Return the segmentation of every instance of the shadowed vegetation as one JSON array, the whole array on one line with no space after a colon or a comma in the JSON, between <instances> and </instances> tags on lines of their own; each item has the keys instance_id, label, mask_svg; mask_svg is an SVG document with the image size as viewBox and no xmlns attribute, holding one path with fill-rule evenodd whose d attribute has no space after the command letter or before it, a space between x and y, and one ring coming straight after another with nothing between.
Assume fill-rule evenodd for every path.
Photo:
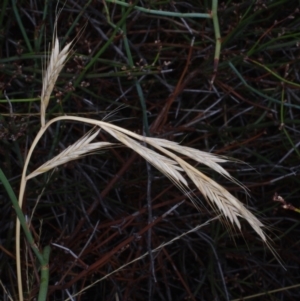
<instances>
[{"instance_id":1,"label":"shadowed vegetation","mask_svg":"<svg viewBox=\"0 0 300 301\"><path fill-rule=\"evenodd\" d=\"M48 300L65 300L91 285L84 293L78 295L74 300L228 300L250 299L265 300L299 300L299 235L300 179L297 175L299 168L300 95L299 62L300 32L299 1L230 1L218 3L217 7L221 38L220 59L216 60L216 26L212 20L200 14L211 15L212 1L134 1L129 5L123 1L66 1L58 18L57 33L62 48L75 39L70 55L55 85L45 116L47 120L66 115L103 120L143 136L167 139L182 145L237 159L222 166L248 189L249 194L206 166L196 163L183 153L183 159L224 187L256 214L260 221L273 231L267 231L273 247L284 262L285 270L247 222L240 218L241 231L222 225L218 219L109 275L122 266L216 216L188 177L184 177L199 202L198 209L162 174L129 148L121 147L105 150L94 156L86 156L76 161L62 162L62 166L28 181L22 208L31 223L30 230L39 249L51 244ZM14 191L18 195L25 158L41 124L40 103L46 58L55 28L56 6L51 2L2 1L0 12L0 165ZM1 215L0 278L3 285L2 300L10 296L17 301L15 242L15 212L2 184L0 194ZM28 169L29 174L76 142L91 130L91 125L62 120L50 126L34 150ZM33 300L39 292L40 273L35 256L21 233L21 260L24 296L26 300ZM118 142L103 128L97 136L96 142ZM95 282L108 275L103 281Z\"/></svg>"}]
</instances>

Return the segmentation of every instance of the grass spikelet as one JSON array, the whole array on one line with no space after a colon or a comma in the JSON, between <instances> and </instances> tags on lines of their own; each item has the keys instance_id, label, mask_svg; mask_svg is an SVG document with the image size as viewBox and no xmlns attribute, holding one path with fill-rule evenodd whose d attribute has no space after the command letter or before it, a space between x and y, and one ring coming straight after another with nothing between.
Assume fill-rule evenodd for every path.
<instances>
[{"instance_id":1,"label":"grass spikelet","mask_svg":"<svg viewBox=\"0 0 300 301\"><path fill-rule=\"evenodd\" d=\"M56 81L61 71L64 66L69 53L72 42L68 43L60 52L59 47L59 41L57 35L57 31L55 27L55 34L53 35L52 48L50 58L48 62L46 63L47 67L46 71L43 75L43 80L41 98L41 122L42 128L45 124L45 120L46 110L49 103L50 96L53 90Z\"/></svg>"},{"instance_id":2,"label":"grass spikelet","mask_svg":"<svg viewBox=\"0 0 300 301\"><path fill-rule=\"evenodd\" d=\"M264 226L241 202L220 185L183 160L179 158L178 161L180 165L185 171L189 177L204 196L211 208L216 209L222 213L231 223L233 225L237 226L239 230L241 230L241 226L238 218L241 217L247 221L251 226L255 232L259 235L264 242L266 242L266 236L262 229Z\"/></svg>"},{"instance_id":3,"label":"grass spikelet","mask_svg":"<svg viewBox=\"0 0 300 301\"><path fill-rule=\"evenodd\" d=\"M131 148L164 174L177 186L185 193L190 190L186 181L180 173L183 170L203 195L212 209L222 213L231 224L236 226L240 231L241 227L239 217L244 218L261 238L266 243L266 236L262 229L264 225L236 198L220 185L179 157L172 152L166 149L167 148L184 155L194 160L211 168L233 182L240 184L219 164L230 160L218 156L191 148L182 146L177 143L162 139L143 137L132 133L134 137L149 144L169 157L162 156L138 143L123 133L130 134L122 129L119 132L114 125L113 129L109 126L102 124L102 128L113 136L122 143ZM191 198L196 208L199 207L196 201Z\"/></svg>"},{"instance_id":4,"label":"grass spikelet","mask_svg":"<svg viewBox=\"0 0 300 301\"><path fill-rule=\"evenodd\" d=\"M229 220L231 224L236 226L240 231L241 227L238 217L241 217L245 219L259 236L266 242L266 237L262 229L263 225L244 205L224 188L220 185L179 157L164 148L167 148L182 154L194 160L211 168L231 181L240 185L219 163L227 162L228 160L222 157L221 157L195 149L183 146L173 142L162 139L152 138L145 138L145 141L162 152L169 155L171 157L180 165L190 179L204 196L211 208L222 213ZM196 201L192 199L195 206L199 207Z\"/></svg>"},{"instance_id":5,"label":"grass spikelet","mask_svg":"<svg viewBox=\"0 0 300 301\"><path fill-rule=\"evenodd\" d=\"M27 181L58 166L79 158L97 150L114 146L114 143L106 142L92 142L98 134L101 128L124 145L136 152L166 176L193 201L196 208L200 205L191 197L192 192L188 185L187 177L203 195L212 209L223 215L229 223L241 230L240 217L246 220L278 259L276 253L269 244L268 238L263 229L264 225L235 197L224 188L183 159L179 155L187 157L214 170L229 180L245 188L226 171L220 164L230 161L229 159L201 151L193 148L182 146L175 142L156 138L145 137L112 124L94 119L77 116L59 116L46 122L46 112L53 89L58 77L66 62L72 43L68 43L61 51L57 34L57 18L52 43L51 54L43 75L41 97L41 127L30 147L24 165L19 194L19 209L22 207ZM30 174L26 175L30 160L38 142L45 133L50 125L61 121L69 121L97 126L99 129L95 131L92 130L59 154L39 167ZM20 250L20 220L16 222L16 260L19 296L19 300L23 301L23 295ZM45 246L46 255L36 248L34 249L40 262L42 273L48 266L50 247ZM41 290L46 297L48 281ZM24 232L29 231L24 218L23 226ZM143 143L149 145L144 147Z\"/></svg>"},{"instance_id":6,"label":"grass spikelet","mask_svg":"<svg viewBox=\"0 0 300 301\"><path fill-rule=\"evenodd\" d=\"M89 132L80 139L60 153L60 154L56 156L42 165L26 177L26 181L38 175L46 172L58 166L79 158L97 150L100 149L106 148L113 145L113 143L107 142L101 142L89 143L99 134L100 128L94 133L92 135L92 131Z\"/></svg>"},{"instance_id":7,"label":"grass spikelet","mask_svg":"<svg viewBox=\"0 0 300 301\"><path fill-rule=\"evenodd\" d=\"M227 158L202 151L193 148L180 145L176 142L170 141L164 139L156 138L152 138L146 137L145 140L148 143L152 145L158 145L164 148L166 148L181 154L209 167L225 177L231 180L233 179L228 172L218 163L224 163L229 161Z\"/></svg>"},{"instance_id":8,"label":"grass spikelet","mask_svg":"<svg viewBox=\"0 0 300 301\"><path fill-rule=\"evenodd\" d=\"M181 187L188 185L186 181L180 172L184 170L179 166L177 162L150 149L141 145L141 144L137 142L123 133L114 129L102 125L103 129L119 141L136 152L156 168L169 178L172 182Z\"/></svg>"}]
</instances>

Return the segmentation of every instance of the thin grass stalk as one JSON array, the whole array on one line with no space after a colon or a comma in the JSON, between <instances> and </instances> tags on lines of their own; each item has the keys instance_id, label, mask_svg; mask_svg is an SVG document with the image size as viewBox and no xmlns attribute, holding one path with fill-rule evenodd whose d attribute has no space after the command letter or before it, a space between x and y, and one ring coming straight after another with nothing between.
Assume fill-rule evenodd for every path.
<instances>
[{"instance_id":1,"label":"thin grass stalk","mask_svg":"<svg viewBox=\"0 0 300 301\"><path fill-rule=\"evenodd\" d=\"M38 38L35 39L35 49L38 53L40 50L41 44L43 39L43 35L45 27L45 22L48 11L48 5L44 5L43 16L43 24L41 25L40 32L41 33L38 37Z\"/></svg>"},{"instance_id":2,"label":"thin grass stalk","mask_svg":"<svg viewBox=\"0 0 300 301\"><path fill-rule=\"evenodd\" d=\"M253 60L249 58L247 60L261 67L267 71L280 81L282 83L284 83L295 87L300 88L300 84L296 83L298 82L293 82L286 79L287 78L282 77L271 69L266 66L265 65L260 63L257 61Z\"/></svg>"},{"instance_id":3,"label":"thin grass stalk","mask_svg":"<svg viewBox=\"0 0 300 301\"><path fill-rule=\"evenodd\" d=\"M212 0L212 11L211 11L214 29L215 35L215 46L214 65L214 76L215 76L217 71L219 62L221 47L221 40L220 29L217 11L218 7L218 0Z\"/></svg>"},{"instance_id":4,"label":"thin grass stalk","mask_svg":"<svg viewBox=\"0 0 300 301\"><path fill-rule=\"evenodd\" d=\"M134 5L134 9L148 14L153 14L159 16L177 17L182 18L207 18L212 19L214 28L215 36L215 45L214 64L213 71L214 71L211 83L212 85L217 71L220 58L221 44L221 40L220 29L217 11L218 7L218 0L212 0L212 9L210 13L184 13L165 11L148 9ZM122 1L116 0L106 0L106 2L117 4L124 7L130 7L133 5Z\"/></svg>"},{"instance_id":5,"label":"thin grass stalk","mask_svg":"<svg viewBox=\"0 0 300 301\"><path fill-rule=\"evenodd\" d=\"M43 262L43 258L36 245L34 239L29 230L28 227L25 217L20 207L19 206L17 198L10 184L2 170L1 168L0 170L0 179L9 196L12 203L17 216L21 224L27 240L29 243L33 251L37 257L40 262Z\"/></svg>"},{"instance_id":6,"label":"thin grass stalk","mask_svg":"<svg viewBox=\"0 0 300 301\"><path fill-rule=\"evenodd\" d=\"M26 220L17 199L15 194L2 170L0 168L0 178L9 196L14 208L17 215L17 223L16 227L19 228L21 224L27 240L29 244L37 258L41 266L41 281L43 282L42 289L47 292L48 285L48 281L44 282L42 281L46 280L47 273L46 269L48 266L49 255L47 256L48 252L50 254L50 246L44 248L45 255L41 254L27 225ZM17 274L17 278L19 293L19 300L23 300L22 280L21 275L21 270L20 255L16 254ZM18 237L16 234L16 245L20 240L20 234ZM38 299L38 301L43 301L47 299ZM48 250L49 247L49 252Z\"/></svg>"},{"instance_id":7,"label":"thin grass stalk","mask_svg":"<svg viewBox=\"0 0 300 301\"><path fill-rule=\"evenodd\" d=\"M284 113L284 106L283 106L285 102L285 89L286 88L282 87L281 98L281 102L280 115L281 125L282 129L293 149L297 154L300 159L300 152L297 147L296 147L285 126Z\"/></svg>"},{"instance_id":8,"label":"thin grass stalk","mask_svg":"<svg viewBox=\"0 0 300 301\"><path fill-rule=\"evenodd\" d=\"M207 165L228 179L238 184L218 163L228 161L227 159L214 156L210 154L205 155L198 151L199 158L195 158L193 151L197 151L166 140L145 137L109 123L88 118L73 116L62 116L54 118L46 123L45 116L50 97L55 83L68 55L71 43L66 45L61 52L59 49L59 43L55 31L49 64L43 79L43 87L41 99L41 128L34 139L27 155L22 173L18 205L21 211L27 182L30 178L38 175L38 173L26 176L28 166L34 150L38 142L48 128L54 123L61 121L73 121L97 126L103 129L119 141L139 154L164 174L185 193L190 197L190 190L187 182L181 173L185 172L208 201L211 207L220 210L231 223L240 229L240 223L237 217L242 217L248 221L252 227L267 245L269 247L266 237L262 229L263 224L234 197L228 191L182 159L173 152L184 154L200 163ZM16 227L16 247L17 271L19 295L19 300L23 301L23 292L21 278L20 243L20 222L17 218ZM119 29L119 25L123 24L128 14L137 7L122 2L112 0L118 4L126 4L129 8L124 14L113 32L112 36L96 55L94 59L98 58L108 46ZM56 156L53 161L48 161L49 167L42 166L41 173L46 172L49 168L53 168L56 164L50 165L60 157ZM46 247L43 254L41 261L48 260L50 249ZM163 154L163 155L141 145L144 141ZM46 298L47 292L47 285L43 282L43 291L40 298ZM42 270L45 271L43 278L48 284L47 275L48 271L46 266L42 264ZM213 0L214 15L216 19L217 0ZM93 63L92 61L85 69L85 73ZM84 74L83 72L76 81L79 82ZM66 163L71 158L64 158ZM215 20L214 26L218 26ZM88 148L82 152L88 152ZM177 13L177 16L184 17ZM204 17L209 17L212 15L208 15ZM63 155L67 155L66 151ZM194 203L196 207L198 203Z\"/></svg>"},{"instance_id":9,"label":"thin grass stalk","mask_svg":"<svg viewBox=\"0 0 300 301\"><path fill-rule=\"evenodd\" d=\"M33 48L32 47L29 39L27 35L27 33L24 27L20 16L19 13L17 6L17 2L16 0L12 0L12 4L13 10L14 13L18 24L21 32L25 41L26 44L29 51L29 52L33 52Z\"/></svg>"},{"instance_id":10,"label":"thin grass stalk","mask_svg":"<svg viewBox=\"0 0 300 301\"><path fill-rule=\"evenodd\" d=\"M0 278L0 286L2 287L3 291L3 296L6 296L10 301L14 301L10 294L10 293L6 288L2 282Z\"/></svg>"},{"instance_id":11,"label":"thin grass stalk","mask_svg":"<svg viewBox=\"0 0 300 301\"><path fill-rule=\"evenodd\" d=\"M80 8L80 10L76 17L73 21L71 25L69 27L67 32L62 40L62 44L63 44L67 41L66 40L71 34L74 30L80 19L85 14L87 9L90 5L93 0L89 0L88 2L87 0L84 6L85 7Z\"/></svg>"},{"instance_id":12,"label":"thin grass stalk","mask_svg":"<svg viewBox=\"0 0 300 301\"><path fill-rule=\"evenodd\" d=\"M134 6L134 9L142 12L156 15L161 16L177 17L182 18L211 18L211 15L207 13L184 13L165 11L149 9L138 6ZM106 0L106 2L111 3L117 4L121 6L127 7L131 7L133 5L119 0Z\"/></svg>"},{"instance_id":13,"label":"thin grass stalk","mask_svg":"<svg viewBox=\"0 0 300 301\"><path fill-rule=\"evenodd\" d=\"M112 275L123 269L127 266L133 263L138 261L147 256L151 252L152 254L157 252L161 250L163 248L171 244L185 236L198 230L203 227L208 225L211 222L219 218L219 216L210 219L204 223L195 227L188 231L183 233L176 237L160 245L156 248L150 251L145 252L144 254L125 264L111 272L107 274L103 277L97 280L93 283L88 286L84 287L83 289L76 293L71 296L75 297L81 294L85 291L91 288L96 284L106 279ZM178 207L178 204L174 206L164 214L166 216L176 208ZM63 301L68 301L72 298L68 298Z\"/></svg>"},{"instance_id":14,"label":"thin grass stalk","mask_svg":"<svg viewBox=\"0 0 300 301\"><path fill-rule=\"evenodd\" d=\"M36 146L40 139L48 128L53 122L53 118L43 127L41 127L35 138L32 143L29 150L24 164L21 180L18 202L18 207L22 209L24 195L27 183L27 179L28 180L26 175L29 163L34 150ZM17 217L16 224L16 256L17 278L21 280L21 264L20 253L21 255L20 248L20 221ZM21 281L18 281L19 299L21 301L23 301L23 286ZM42 266L44 262L41 257L40 260ZM59 118L58 120L54 120L55 123L55 121L64 120Z\"/></svg>"},{"instance_id":15,"label":"thin grass stalk","mask_svg":"<svg viewBox=\"0 0 300 301\"><path fill-rule=\"evenodd\" d=\"M22 207L23 198L27 181L26 173L31 156L38 142L50 125L56 122L69 120L98 126L102 128L121 142L132 149L137 152L153 165L170 178L178 187L184 191L188 191L187 183L180 173L180 171L185 171L189 177L203 194L210 204L213 209L218 208L232 224L235 224L240 230L240 224L238 220L238 216L245 218L256 232L261 237L263 241L267 243L266 238L262 230L263 224L234 197L229 192L173 153L165 149L165 147L175 147L175 143L170 142L162 139L148 138L137 134L109 123L88 118L73 116L60 116L48 121L40 130L34 140L29 150L25 163L22 175L19 199L19 206ZM134 140L132 138L149 144L167 156L165 158L151 150L144 147ZM21 249L19 243L20 237L20 225L18 220L17 222L16 242L17 258L21 255L17 252ZM216 168L216 162L212 162L209 166L230 179L231 179L228 173L221 168ZM177 145L179 152L185 153L188 148ZM17 260L18 272L18 278L20 275L20 260ZM19 291L22 295L22 286L20 286ZM224 159L219 159L219 161L224 161ZM162 160L165 160L164 166ZM199 163L206 163L200 161Z\"/></svg>"},{"instance_id":16,"label":"thin grass stalk","mask_svg":"<svg viewBox=\"0 0 300 301\"><path fill-rule=\"evenodd\" d=\"M74 83L74 87L76 87L82 80L86 73L95 63L98 59L111 44L115 37L118 32L128 16L134 8L136 6L133 4L128 6L129 8L122 16L120 20L116 25L116 26L111 35L111 36L101 48L92 58L89 62L85 67L84 69L79 75L76 79ZM138 0L135 0L135 4L137 1Z\"/></svg>"},{"instance_id":17,"label":"thin grass stalk","mask_svg":"<svg viewBox=\"0 0 300 301\"><path fill-rule=\"evenodd\" d=\"M46 71L43 76L43 83L41 97L41 128L36 137L36 138L40 138L39 134L44 134L43 128L45 127L46 117L46 111L50 98L53 89L58 76L62 69L64 65L70 49L72 42L68 44L60 51L59 48L59 42L57 36L57 17L56 19L55 26L52 43L52 49L50 57ZM21 301L23 301L23 287L21 277L20 233L20 220L21 219L17 218L16 223L16 262L18 283L19 299ZM36 145L33 143L30 149L30 156L26 157L21 180L18 203L20 210L22 210L23 200L27 181L26 176L29 160ZM39 252L37 252L37 256L40 262L41 266L45 266L44 258L40 256ZM29 240L31 246L35 243L33 242ZM45 283L42 288L45 289Z\"/></svg>"},{"instance_id":18,"label":"thin grass stalk","mask_svg":"<svg viewBox=\"0 0 300 301\"><path fill-rule=\"evenodd\" d=\"M154 138L148 138L137 134L109 123L88 118L73 116L60 116L49 121L39 132L32 144L25 162L24 170L27 168L30 158L35 147L47 128L52 124L58 121L67 120L81 122L101 127L127 146L137 152L162 172L172 179L175 184L181 189L185 186L187 190L188 188L186 183L181 176L163 171L159 165L145 157L145 150L139 150L139 146L132 141L126 141L124 137L117 134L119 132L123 134L136 139L140 141L144 141L160 151L178 163L181 168L185 171L198 188L210 202L213 209L216 204L218 209L222 211L228 219L240 229L240 224L236 216L240 216L246 219L265 243L266 241L266 237L261 229L263 227L262 223L235 198L229 192L212 180L204 175L173 153L161 146L163 139L159 139L157 143ZM215 193L211 194L210 188L205 189L199 180L201 180L205 183L210 184L213 191L221 191L217 193L221 199L215 199ZM228 178L228 174L224 173L222 168L219 169L213 168L218 172ZM24 186L20 191L19 203L24 196L20 194L24 192ZM27 180L22 173L22 183ZM224 203L219 201L225 196ZM226 206L226 202L230 206L229 210ZM165 140L166 145L171 142ZM181 149L179 145L177 149ZM153 151L149 150L149 154ZM206 163L204 161L198 163ZM233 209L233 213L229 211ZM198 180L195 179L199 176ZM187 191L184 188L183 191ZM214 203L215 200L218 203Z\"/></svg>"},{"instance_id":19,"label":"thin grass stalk","mask_svg":"<svg viewBox=\"0 0 300 301\"><path fill-rule=\"evenodd\" d=\"M0 11L0 28L3 28L4 24L3 26L3 20L6 14L6 9L8 5L9 0L5 0L3 1L2 2L2 7Z\"/></svg>"},{"instance_id":20,"label":"thin grass stalk","mask_svg":"<svg viewBox=\"0 0 300 301\"><path fill-rule=\"evenodd\" d=\"M228 63L230 67L242 82L246 87L247 88L251 91L265 99L271 100L273 103L282 104L281 100L276 99L261 92L249 85L242 76L232 63L232 62L229 61ZM293 104L285 102L283 105L283 106L291 108L295 108L299 110L300 110L300 106L298 105Z\"/></svg>"},{"instance_id":21,"label":"thin grass stalk","mask_svg":"<svg viewBox=\"0 0 300 301\"><path fill-rule=\"evenodd\" d=\"M286 291L286 292L292 289L295 289L300 287L300 284L295 284L297 285L293 285L284 287L277 288L279 289L270 290L260 293L254 294L247 296L242 297L242 299L243 300L252 300L258 297L263 297L261 296L269 297L260 300L272 300L270 295L276 293L284 291ZM233 299L230 301L240 301L241 299L241 298L236 298L238 299ZM276 297L274 297L274 300L279 299ZM291 293L286 293L289 294ZM68 298L67 300L69 300ZM258 300L257 298L256 300Z\"/></svg>"},{"instance_id":22,"label":"thin grass stalk","mask_svg":"<svg viewBox=\"0 0 300 301\"><path fill-rule=\"evenodd\" d=\"M149 127L147 112L146 103L141 85L139 80L135 79L134 80L136 88L139 98L142 110L143 118L143 122L144 130L147 136L150 134ZM125 22L122 27L124 45L128 60L131 70L134 66L134 64L127 35L127 28ZM124 14L124 7L122 7L122 14Z\"/></svg>"}]
</instances>

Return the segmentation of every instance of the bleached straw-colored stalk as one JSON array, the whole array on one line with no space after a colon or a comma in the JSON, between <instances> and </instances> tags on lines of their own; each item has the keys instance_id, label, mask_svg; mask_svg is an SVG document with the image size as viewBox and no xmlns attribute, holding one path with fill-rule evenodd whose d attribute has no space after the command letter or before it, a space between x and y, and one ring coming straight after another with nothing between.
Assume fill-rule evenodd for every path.
<instances>
[{"instance_id":1,"label":"bleached straw-colored stalk","mask_svg":"<svg viewBox=\"0 0 300 301\"><path fill-rule=\"evenodd\" d=\"M211 208L221 213L231 225L241 229L239 218L244 218L267 245L276 257L276 255L268 243L267 238L263 230L264 225L236 198L225 189L186 161L179 157L179 153L201 164L204 164L238 185L243 186L238 182L219 164L230 161L229 159L180 145L174 142L162 139L146 137L137 134L107 122L75 116L61 116L50 120L46 123L45 116L50 97L59 74L65 63L72 43L68 44L59 52L59 43L55 29L53 40L52 52L43 79L43 84L41 96L41 127L34 140L28 152L25 162L23 170L19 195L19 205L21 209L27 181L32 178L53 168L81 157L89 153L105 147L111 147L114 143L104 142L90 143L98 134L99 130L94 133L89 133L58 155L44 164L28 175L26 175L29 162L33 152L38 142L51 124L61 121L69 121L85 123L101 128L124 145L130 148L136 152L166 176L190 198L192 194L185 176L190 179L203 195L208 202ZM17 219L16 228L16 247L17 269L19 300L23 301L23 294L21 278L20 243L20 223ZM153 148L153 150L141 144L145 143ZM198 207L198 203L192 199L196 207Z\"/></svg>"},{"instance_id":2,"label":"bleached straw-colored stalk","mask_svg":"<svg viewBox=\"0 0 300 301\"><path fill-rule=\"evenodd\" d=\"M175 154L175 152L190 157L198 163L208 166L228 179L240 185L219 163L228 162L228 159L177 144L177 143L162 139L145 137L109 123L82 117L70 116L62 116L53 119L48 122L46 127L50 126L52 123L63 120L72 120L87 123L98 126L107 132L124 145L130 148L139 154L151 164L164 174L178 187L189 196L191 191L185 178L184 174L191 180L203 195L213 209L218 209L227 219L230 223L240 229L239 217L244 218L248 222L265 243L267 240L263 230L263 224L236 198L221 186ZM142 145L137 141L145 142L160 152L160 154ZM197 202L193 202L197 208ZM34 140L34 145L38 142Z\"/></svg>"},{"instance_id":3,"label":"bleached straw-colored stalk","mask_svg":"<svg viewBox=\"0 0 300 301\"><path fill-rule=\"evenodd\" d=\"M48 106L51 94L58 77L65 63L69 53L72 42L69 43L60 51L59 41L57 35L57 20L59 12L55 22L51 53L49 60L47 60L45 65L46 71L43 72L43 79L42 84L40 113L41 115L41 128L39 132L36 137L36 142L44 132L42 129L45 128L46 118L46 110ZM17 276L19 296L19 300L23 301L23 292L21 276L20 241L20 221L16 217L16 258ZM23 198L25 190L27 180L26 179L26 174L30 158L33 151L36 145L33 143L30 149L24 165L21 181L19 195L19 205L22 209Z\"/></svg>"}]
</instances>

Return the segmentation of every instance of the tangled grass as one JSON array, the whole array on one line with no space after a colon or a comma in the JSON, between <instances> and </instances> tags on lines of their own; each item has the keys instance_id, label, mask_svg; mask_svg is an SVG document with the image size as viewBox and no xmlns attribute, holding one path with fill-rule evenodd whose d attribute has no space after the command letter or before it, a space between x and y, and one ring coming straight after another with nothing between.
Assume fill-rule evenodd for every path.
<instances>
[{"instance_id":1,"label":"tangled grass","mask_svg":"<svg viewBox=\"0 0 300 301\"><path fill-rule=\"evenodd\" d=\"M253 229L275 254L268 241L263 229L263 223L252 213L235 197L223 187L176 154L180 154L192 159L196 162L207 166L234 183L239 185L243 188L219 163L230 162L228 158L215 155L184 146L168 140L157 138L145 137L108 122L100 121L95 119L72 116L63 116L54 118L46 122L46 114L49 101L51 95L57 79L66 62L72 43L68 44L60 51L59 41L55 30L50 58L45 72L43 78L43 84L41 98L41 127L29 150L25 163L22 176L19 198L19 206L22 207L27 181L34 178L59 166L80 158L104 148L113 148L115 144L108 142L91 142L97 138L101 128L120 143L142 156L146 161L156 168L167 177L193 202L197 209L199 206L188 183L186 176L196 186L205 198L211 208L215 211L218 216L219 212L226 220L228 225L241 229L239 218L243 218L250 224ZM85 135L58 155L49 160L43 164L34 171L27 175L27 168L32 155L37 144L51 124L59 121L68 121L84 123L96 126L98 129L93 132L91 131ZM17 218L16 238L16 253L19 295L20 301L24 300L22 294L23 290L21 273L20 246L20 222Z\"/></svg>"},{"instance_id":2,"label":"tangled grass","mask_svg":"<svg viewBox=\"0 0 300 301\"><path fill-rule=\"evenodd\" d=\"M0 164L14 191L18 191L25 155L30 157L23 180L26 184L23 194L22 205L26 239L21 241L20 255L24 298L35 299L42 284L38 269L49 270L48 299L63 300L80 292L83 287L90 289L77 300L120 299L174 300L188 298L192 300L234 299L255 297L253 291L269 300L271 293L276 298L298 300L299 276L299 217L298 213L299 203L299 113L299 4L294 1L274 1L220 2L214 13L210 1L135 1L136 6L120 1L67 1L58 23L59 44L51 35L55 30L55 11L52 3L4 1L0 8L1 47L0 70ZM6 295L17 301L15 265L14 229L15 211L0 191L1 219L0 276ZM286 273L266 248L263 240L248 223L252 216L241 217L245 212L236 199L247 205L262 224L277 228L266 236L264 227L254 222L257 231L262 231L266 242L273 242L285 263ZM53 80L49 65L53 54L65 61L53 67L59 77ZM200 223L210 220L217 210L217 220L224 221L226 228L215 220L198 231L191 231ZM52 42L53 52L49 53L47 64L40 62L45 56L44 40ZM102 118L121 104L124 109L118 111L113 122ZM236 158L251 165L238 164L211 152ZM75 38L77 44L69 60L65 59L75 43L62 47ZM227 173L238 179L248 190L242 189L238 181L231 184ZM87 26L80 40L75 35ZM215 29L217 18L220 26L219 35ZM220 192L218 185L231 192ZM219 56L214 54L221 45ZM51 247L50 261L46 260ZM35 143L30 154L27 150ZM103 282L90 286L104 278ZM173 186L177 183L182 191ZM181 236L180 241L172 239Z\"/></svg>"}]
</instances>

